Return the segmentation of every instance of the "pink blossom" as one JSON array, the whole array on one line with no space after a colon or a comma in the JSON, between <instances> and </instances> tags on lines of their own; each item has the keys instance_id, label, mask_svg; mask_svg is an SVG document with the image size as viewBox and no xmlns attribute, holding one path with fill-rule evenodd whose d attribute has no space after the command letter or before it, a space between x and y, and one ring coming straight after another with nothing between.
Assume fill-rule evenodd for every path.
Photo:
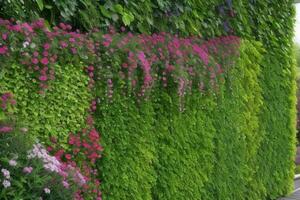
<instances>
[{"instance_id":1,"label":"pink blossom","mask_svg":"<svg viewBox=\"0 0 300 200\"><path fill-rule=\"evenodd\" d=\"M2 39L5 40L7 39L8 35L7 33L3 33L2 35Z\"/></svg>"},{"instance_id":2,"label":"pink blossom","mask_svg":"<svg viewBox=\"0 0 300 200\"><path fill-rule=\"evenodd\" d=\"M44 47L45 50L48 50L50 48L50 44L49 43L45 43L43 47Z\"/></svg>"},{"instance_id":3,"label":"pink blossom","mask_svg":"<svg viewBox=\"0 0 300 200\"><path fill-rule=\"evenodd\" d=\"M65 157L68 161L69 160L72 158L71 154L66 154Z\"/></svg>"},{"instance_id":4,"label":"pink blossom","mask_svg":"<svg viewBox=\"0 0 300 200\"><path fill-rule=\"evenodd\" d=\"M39 77L39 80L42 81L47 81L47 79L48 79L46 75L43 75Z\"/></svg>"},{"instance_id":5,"label":"pink blossom","mask_svg":"<svg viewBox=\"0 0 300 200\"><path fill-rule=\"evenodd\" d=\"M67 181L63 181L62 183L64 187L68 189L69 187L69 183Z\"/></svg>"},{"instance_id":6,"label":"pink blossom","mask_svg":"<svg viewBox=\"0 0 300 200\"><path fill-rule=\"evenodd\" d=\"M41 63L44 65L47 65L49 62L48 58L45 57L41 59Z\"/></svg>"},{"instance_id":7,"label":"pink blossom","mask_svg":"<svg viewBox=\"0 0 300 200\"><path fill-rule=\"evenodd\" d=\"M37 58L32 58L31 60L33 64L38 64L38 62L39 62Z\"/></svg>"},{"instance_id":8,"label":"pink blossom","mask_svg":"<svg viewBox=\"0 0 300 200\"><path fill-rule=\"evenodd\" d=\"M33 168L31 167L24 167L23 170L24 173L30 174L32 172Z\"/></svg>"},{"instance_id":9,"label":"pink blossom","mask_svg":"<svg viewBox=\"0 0 300 200\"><path fill-rule=\"evenodd\" d=\"M0 127L0 133L7 133L12 131L14 129L12 127L8 126L2 126L4 127Z\"/></svg>"},{"instance_id":10,"label":"pink blossom","mask_svg":"<svg viewBox=\"0 0 300 200\"><path fill-rule=\"evenodd\" d=\"M66 42L62 41L58 42L60 43L61 48L66 48L68 45Z\"/></svg>"},{"instance_id":11,"label":"pink blossom","mask_svg":"<svg viewBox=\"0 0 300 200\"><path fill-rule=\"evenodd\" d=\"M36 51L33 53L34 57L38 57L39 53Z\"/></svg>"},{"instance_id":12,"label":"pink blossom","mask_svg":"<svg viewBox=\"0 0 300 200\"><path fill-rule=\"evenodd\" d=\"M5 54L6 53L8 49L7 46L3 46L1 47L0 48L0 54Z\"/></svg>"},{"instance_id":13,"label":"pink blossom","mask_svg":"<svg viewBox=\"0 0 300 200\"><path fill-rule=\"evenodd\" d=\"M76 41L75 38L69 38L69 40L72 44L73 43Z\"/></svg>"},{"instance_id":14,"label":"pink blossom","mask_svg":"<svg viewBox=\"0 0 300 200\"><path fill-rule=\"evenodd\" d=\"M206 65L207 65L209 61L209 57L207 53L200 47L197 45L193 45L193 49L199 56L204 63Z\"/></svg>"}]
</instances>

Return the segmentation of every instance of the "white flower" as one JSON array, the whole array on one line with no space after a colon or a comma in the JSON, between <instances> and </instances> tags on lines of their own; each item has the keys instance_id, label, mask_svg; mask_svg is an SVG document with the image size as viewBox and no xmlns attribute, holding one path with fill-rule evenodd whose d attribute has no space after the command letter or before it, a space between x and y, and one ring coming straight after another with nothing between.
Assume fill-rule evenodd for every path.
<instances>
[{"instance_id":1,"label":"white flower","mask_svg":"<svg viewBox=\"0 0 300 200\"><path fill-rule=\"evenodd\" d=\"M26 40L23 44L23 46L25 49L28 45L29 47L29 42L27 41Z\"/></svg>"},{"instance_id":2,"label":"white flower","mask_svg":"<svg viewBox=\"0 0 300 200\"><path fill-rule=\"evenodd\" d=\"M6 188L11 186L11 185L10 181L6 180L3 181L3 186Z\"/></svg>"},{"instance_id":3,"label":"white flower","mask_svg":"<svg viewBox=\"0 0 300 200\"><path fill-rule=\"evenodd\" d=\"M4 169L1 169L1 171L6 179L10 179L10 172L6 169L2 168Z\"/></svg>"},{"instance_id":4,"label":"white flower","mask_svg":"<svg viewBox=\"0 0 300 200\"><path fill-rule=\"evenodd\" d=\"M17 164L18 163L14 160L9 160L9 165L12 166L16 166Z\"/></svg>"},{"instance_id":5,"label":"white flower","mask_svg":"<svg viewBox=\"0 0 300 200\"><path fill-rule=\"evenodd\" d=\"M49 188L44 188L44 192L47 194L51 194L49 193L51 192Z\"/></svg>"}]
</instances>

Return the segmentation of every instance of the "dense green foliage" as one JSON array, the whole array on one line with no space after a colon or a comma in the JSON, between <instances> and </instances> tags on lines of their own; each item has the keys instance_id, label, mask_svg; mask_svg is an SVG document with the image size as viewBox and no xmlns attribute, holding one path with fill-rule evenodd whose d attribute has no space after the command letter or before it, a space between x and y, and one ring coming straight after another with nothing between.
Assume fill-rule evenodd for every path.
<instances>
[{"instance_id":1,"label":"dense green foliage","mask_svg":"<svg viewBox=\"0 0 300 200\"><path fill-rule=\"evenodd\" d=\"M261 188L255 184L258 178L257 169L258 160L257 153L262 137L259 131L259 115L262 102L261 90L258 80L260 73L260 68L259 64L262 59L263 50L260 43L245 42L241 43L240 56L235 66L226 73L224 84L221 88L221 92L204 95L195 91L184 99L184 112L179 110L180 104L178 95L174 95L174 91L158 88L148 101L140 103L133 101L131 97L116 96L112 103L107 102L100 105L96 114L99 131L103 133L102 142L104 147L103 158L99 165L102 172L102 183L103 199L218 199L243 199L246 195L253 199L258 199L266 196L260 196Z\"/></svg>"},{"instance_id":2,"label":"dense green foliage","mask_svg":"<svg viewBox=\"0 0 300 200\"><path fill-rule=\"evenodd\" d=\"M43 17L51 24L57 25L61 20L72 23L75 28L88 29L94 27L107 27L112 24L118 30L122 25L134 32L151 33L165 31L182 35L201 35L205 38L211 38L222 35L235 34L244 39L240 48L240 58L234 67L225 73L225 81L220 88L218 93L194 94L184 97L184 111L180 113L181 102L173 90L155 87L149 99L138 102L135 96L124 96L120 88L114 89L113 102L105 98L107 87L96 83L96 94L101 100L95 114L96 126L102 134L102 140L104 148L103 159L98 164L101 174L103 199L246 199L274 199L292 190L295 144L295 74L292 43L294 16L293 0L274 1L242 0L243 1L219 0L207 1L197 0L173 1L169 0L121 1L69 1L42 1L2 1L1 16L8 18L13 17L22 20ZM84 120L91 96L87 90L88 78L80 67L76 68L71 65L56 65L57 78L49 84L55 86L44 95L35 94L39 85L28 81L33 77L23 68L17 64L5 66L0 82L0 92L12 91L19 102L16 113L43 139L43 134L67 137L68 131L76 131L85 126ZM102 51L100 63L104 66L120 66L123 56L112 57L110 53ZM114 75L103 73L104 78L114 77L120 71L113 71Z\"/></svg>"},{"instance_id":3,"label":"dense green foliage","mask_svg":"<svg viewBox=\"0 0 300 200\"><path fill-rule=\"evenodd\" d=\"M56 79L51 82L50 89L43 95L38 93L39 84L23 66L16 63L14 64L3 67L1 74L0 85L0 94L9 91L13 93L18 103L14 112L18 118L20 120L30 128L31 133L46 141L51 136L57 136L61 142L65 143L69 132L77 131L84 127L87 114L86 112L89 107L89 102L91 98L91 95L87 87L88 81L88 77L83 70L83 66L79 63L76 67L72 65L66 65L62 66L58 65L55 66L56 73Z\"/></svg>"}]
</instances>

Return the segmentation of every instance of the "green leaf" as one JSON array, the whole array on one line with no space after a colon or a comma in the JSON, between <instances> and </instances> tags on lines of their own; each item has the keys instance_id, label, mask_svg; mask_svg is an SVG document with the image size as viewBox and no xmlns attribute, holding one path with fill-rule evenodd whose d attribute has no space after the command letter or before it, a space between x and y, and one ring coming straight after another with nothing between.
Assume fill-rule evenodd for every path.
<instances>
[{"instance_id":1,"label":"green leaf","mask_svg":"<svg viewBox=\"0 0 300 200\"><path fill-rule=\"evenodd\" d=\"M132 13L130 12L126 13L124 13L122 17L122 19L123 23L127 26L131 24L131 23L134 19L134 17Z\"/></svg>"},{"instance_id":2,"label":"green leaf","mask_svg":"<svg viewBox=\"0 0 300 200\"><path fill-rule=\"evenodd\" d=\"M45 8L51 10L53 7L50 5L45 5Z\"/></svg>"},{"instance_id":3,"label":"green leaf","mask_svg":"<svg viewBox=\"0 0 300 200\"><path fill-rule=\"evenodd\" d=\"M111 18L111 14L104 6L100 6L101 13L106 17Z\"/></svg>"},{"instance_id":4,"label":"green leaf","mask_svg":"<svg viewBox=\"0 0 300 200\"><path fill-rule=\"evenodd\" d=\"M115 11L120 14L123 14L123 9L122 5L118 4L117 3L114 7Z\"/></svg>"},{"instance_id":5,"label":"green leaf","mask_svg":"<svg viewBox=\"0 0 300 200\"><path fill-rule=\"evenodd\" d=\"M44 5L43 0L36 0L37 3L40 10L42 11L44 9Z\"/></svg>"}]
</instances>

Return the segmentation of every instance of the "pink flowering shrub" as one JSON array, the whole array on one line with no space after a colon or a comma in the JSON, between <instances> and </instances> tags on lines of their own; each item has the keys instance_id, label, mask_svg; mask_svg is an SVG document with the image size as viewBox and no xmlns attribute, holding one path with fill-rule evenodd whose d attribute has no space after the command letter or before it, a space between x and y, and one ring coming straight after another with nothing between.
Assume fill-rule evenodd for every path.
<instances>
[{"instance_id":1,"label":"pink flowering shrub","mask_svg":"<svg viewBox=\"0 0 300 200\"><path fill-rule=\"evenodd\" d=\"M87 73L90 78L89 88L93 86L95 80L108 88L106 94L111 100L113 93L113 88L114 84L121 85L128 93L128 89L136 95L142 97L152 88L160 84L165 87L170 86L174 87L173 82L177 85L179 97L185 94L193 87L197 87L202 93L204 89L216 89L221 77L223 73L231 64L222 61L228 59L233 62L232 56L237 54L237 45L239 45L239 38L235 36L227 36L205 41L198 37L191 37L183 38L165 33L161 33L150 35L143 34L135 36L130 33L117 33L113 31L103 34L97 30L84 34L77 31L72 31L72 27L62 23L55 27L50 31L44 24L43 20L38 20L32 23L19 23L15 24L8 20L0 19L0 33L3 35L0 38L0 58L1 62L6 63L17 62L23 64L32 74L35 79L38 80L41 91L46 90L49 86L48 82L55 79L55 71L53 65L57 64L76 63L81 62L86 64Z\"/></svg>"},{"instance_id":2,"label":"pink flowering shrub","mask_svg":"<svg viewBox=\"0 0 300 200\"><path fill-rule=\"evenodd\" d=\"M82 199L82 189L85 188L89 181L86 175L83 175L80 167L78 167L71 162L65 162L59 158L50 155L48 151L39 143L34 143L35 138L28 132L28 128L19 126L12 117L8 118L8 114L2 107L0 110L5 114L4 119L0 120L0 143L1 147L0 156L0 182L1 180L0 187L1 190L0 199L36 199L40 198L47 199ZM94 140L99 137L93 129L90 134L90 138L94 143L98 141ZM6 93L2 99L8 100L8 97L12 99L13 95ZM10 104L9 100L6 104ZM91 159L95 159L93 156Z\"/></svg>"},{"instance_id":3,"label":"pink flowering shrub","mask_svg":"<svg viewBox=\"0 0 300 200\"><path fill-rule=\"evenodd\" d=\"M58 176L63 187L67 189L71 185L69 178L76 184L81 186L75 193L75 199L91 198L96 199L101 199L100 183L97 163L101 157L103 149L101 145L100 134L94 127L93 113L97 110L97 103L104 101L112 103L118 95L129 96L134 96L138 102L149 99L157 88L177 95L180 102L180 111L184 110L184 98L194 92L203 93L216 93L224 82L227 70L233 66L238 52L239 38L235 36L227 36L205 41L199 37L181 37L163 32L151 35L126 33L117 33L113 30L104 34L98 30L94 30L88 33L81 33L77 31L73 31L71 26L61 23L51 30L46 27L42 19L31 23L17 23L7 20L0 19L0 61L3 68L12 66L12 64L22 65L29 73L29 78L36 87L38 93L45 94L51 89L53 82L57 76L56 65L64 66L71 64L75 67L80 64L85 66L84 70L89 79L86 87L95 97L86 113L88 113L86 125L80 129L69 133L67 141L62 141L60 137L51 136L49 141L41 141L48 146L46 151L41 144L35 144L27 159L39 159L43 169L49 173L53 173ZM5 93L0 102L3 110L8 108L7 103L14 104L13 97ZM32 174L35 169L31 166L24 166L21 171L26 174ZM14 131L12 127L2 125L0 129L0 134ZM53 194L54 189L47 185L42 191L46 194ZM4 183L8 187L8 182Z\"/></svg>"}]
</instances>

